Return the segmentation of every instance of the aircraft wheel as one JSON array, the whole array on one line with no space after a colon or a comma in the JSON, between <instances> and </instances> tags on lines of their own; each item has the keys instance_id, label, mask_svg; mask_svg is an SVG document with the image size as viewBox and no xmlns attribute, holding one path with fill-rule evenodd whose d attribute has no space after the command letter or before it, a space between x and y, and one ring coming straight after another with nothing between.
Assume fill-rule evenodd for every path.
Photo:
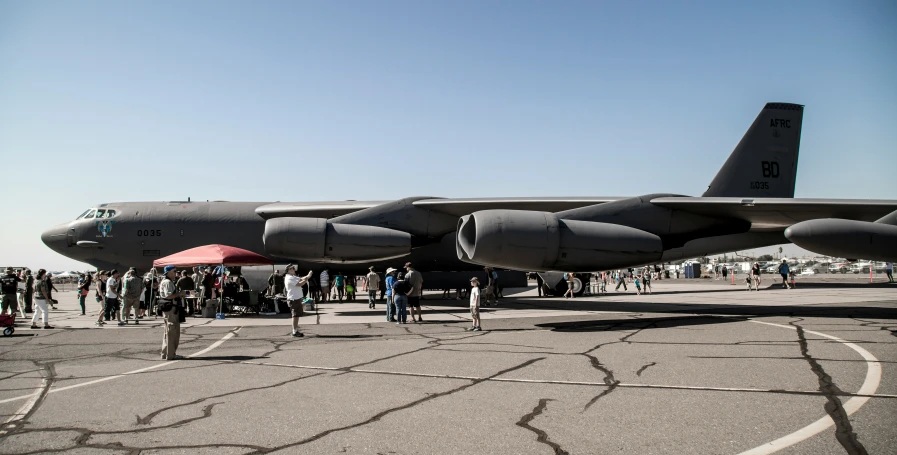
<instances>
[{"instance_id":1,"label":"aircraft wheel","mask_svg":"<svg viewBox=\"0 0 897 455\"><path fill-rule=\"evenodd\" d=\"M4 336L9 336L13 334L14 332L14 328L12 327L6 327L3 332Z\"/></svg>"}]
</instances>

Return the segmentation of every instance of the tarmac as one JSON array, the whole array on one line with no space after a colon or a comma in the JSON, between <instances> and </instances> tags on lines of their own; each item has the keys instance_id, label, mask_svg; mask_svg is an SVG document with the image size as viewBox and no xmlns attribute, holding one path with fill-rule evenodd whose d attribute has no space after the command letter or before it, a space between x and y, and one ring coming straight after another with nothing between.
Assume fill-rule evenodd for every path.
<instances>
[{"instance_id":1,"label":"tarmac","mask_svg":"<svg viewBox=\"0 0 897 455\"><path fill-rule=\"evenodd\" d=\"M290 338L288 315L231 317L224 320L190 318L182 327L180 361L159 361L161 323L149 316L140 325L93 327L93 317L80 315L72 293L59 293L59 309L50 313L53 330L33 330L21 322L13 336L0 338L0 453L103 453L156 454L329 453L400 454L473 453L790 454L897 453L897 285L807 279L789 291L765 282L760 293L713 280L655 280L653 294L616 293L573 299L536 297L534 289L507 290L497 307L483 308L483 332L469 332L467 301L441 300L433 292L423 301L425 322L400 325L386 322L382 303L371 311L364 302L322 305L302 321L303 338Z\"/></svg>"}]
</instances>

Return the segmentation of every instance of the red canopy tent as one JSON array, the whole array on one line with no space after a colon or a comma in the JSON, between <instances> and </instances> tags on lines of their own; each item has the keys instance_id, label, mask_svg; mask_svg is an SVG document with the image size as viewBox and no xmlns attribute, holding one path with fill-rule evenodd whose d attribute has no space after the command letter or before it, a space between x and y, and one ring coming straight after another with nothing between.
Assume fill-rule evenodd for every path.
<instances>
[{"instance_id":1,"label":"red canopy tent","mask_svg":"<svg viewBox=\"0 0 897 455\"><path fill-rule=\"evenodd\" d=\"M244 249L218 244L213 244L193 248L155 260L152 266L159 267L170 265L181 267L187 267L203 265L245 266L256 265L273 265L274 261L266 257Z\"/></svg>"},{"instance_id":2,"label":"red canopy tent","mask_svg":"<svg viewBox=\"0 0 897 455\"><path fill-rule=\"evenodd\" d=\"M153 262L153 275L155 275L155 267L171 266L182 267L188 267L204 265L215 265L226 266L238 266L271 265L273 270L274 261L266 257L244 249L218 244L211 244L190 249L158 259ZM221 305L225 304L222 297Z\"/></svg>"}]
</instances>

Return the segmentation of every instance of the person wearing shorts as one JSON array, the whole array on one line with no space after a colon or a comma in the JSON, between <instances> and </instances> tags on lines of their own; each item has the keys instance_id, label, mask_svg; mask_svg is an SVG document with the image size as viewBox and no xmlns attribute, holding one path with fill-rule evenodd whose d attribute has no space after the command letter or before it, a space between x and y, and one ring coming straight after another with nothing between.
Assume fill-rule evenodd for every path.
<instances>
[{"instance_id":1,"label":"person wearing shorts","mask_svg":"<svg viewBox=\"0 0 897 455\"><path fill-rule=\"evenodd\" d=\"M304 335L298 330L299 318L304 315L303 301L304 296L302 290L302 286L306 284L313 275L313 271L309 271L307 275L299 278L296 274L296 266L290 263L285 270L284 283L286 296L291 313L292 321L292 331L291 336L296 337L301 337Z\"/></svg>"},{"instance_id":2,"label":"person wearing shorts","mask_svg":"<svg viewBox=\"0 0 897 455\"><path fill-rule=\"evenodd\" d=\"M480 297L479 282L478 278L475 277L470 280L471 284L470 299L470 310L472 325L467 331L481 331L480 322Z\"/></svg>"}]
</instances>

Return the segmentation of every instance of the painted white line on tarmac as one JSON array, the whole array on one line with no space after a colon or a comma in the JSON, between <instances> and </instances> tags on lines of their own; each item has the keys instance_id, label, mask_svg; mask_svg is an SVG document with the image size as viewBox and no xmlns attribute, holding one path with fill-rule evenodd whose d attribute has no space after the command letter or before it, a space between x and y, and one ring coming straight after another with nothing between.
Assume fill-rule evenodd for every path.
<instances>
[{"instance_id":1,"label":"painted white line on tarmac","mask_svg":"<svg viewBox=\"0 0 897 455\"><path fill-rule=\"evenodd\" d=\"M51 388L47 393L55 393L109 381L131 375L137 374L167 366L178 362L178 360L173 360L164 362L147 367L119 374L93 380L68 386L56 388ZM188 358L195 358L205 354L218 347L226 341L234 336L240 330L240 326L235 330L229 332L223 337L208 347L198 352L185 356ZM7 403L32 398L29 402L33 406L39 396L42 388L38 388L37 392L27 395L0 400L0 404ZM28 411L21 414L26 415ZM45 386L44 382L41 386Z\"/></svg>"},{"instance_id":2,"label":"painted white line on tarmac","mask_svg":"<svg viewBox=\"0 0 897 455\"><path fill-rule=\"evenodd\" d=\"M843 403L843 408L848 416L853 414L873 396L879 387L882 375L882 369L879 360L866 350L859 346L837 337L819 332L804 329L804 332L831 339L843 344L857 352L867 361L867 372L864 382L856 396ZM763 455L770 454L805 440L831 427L836 423L827 415L822 418L799 430L775 440L744 452L738 455ZM798 330L794 326L778 324L754 320L750 320L750 322L789 329Z\"/></svg>"}]
</instances>

